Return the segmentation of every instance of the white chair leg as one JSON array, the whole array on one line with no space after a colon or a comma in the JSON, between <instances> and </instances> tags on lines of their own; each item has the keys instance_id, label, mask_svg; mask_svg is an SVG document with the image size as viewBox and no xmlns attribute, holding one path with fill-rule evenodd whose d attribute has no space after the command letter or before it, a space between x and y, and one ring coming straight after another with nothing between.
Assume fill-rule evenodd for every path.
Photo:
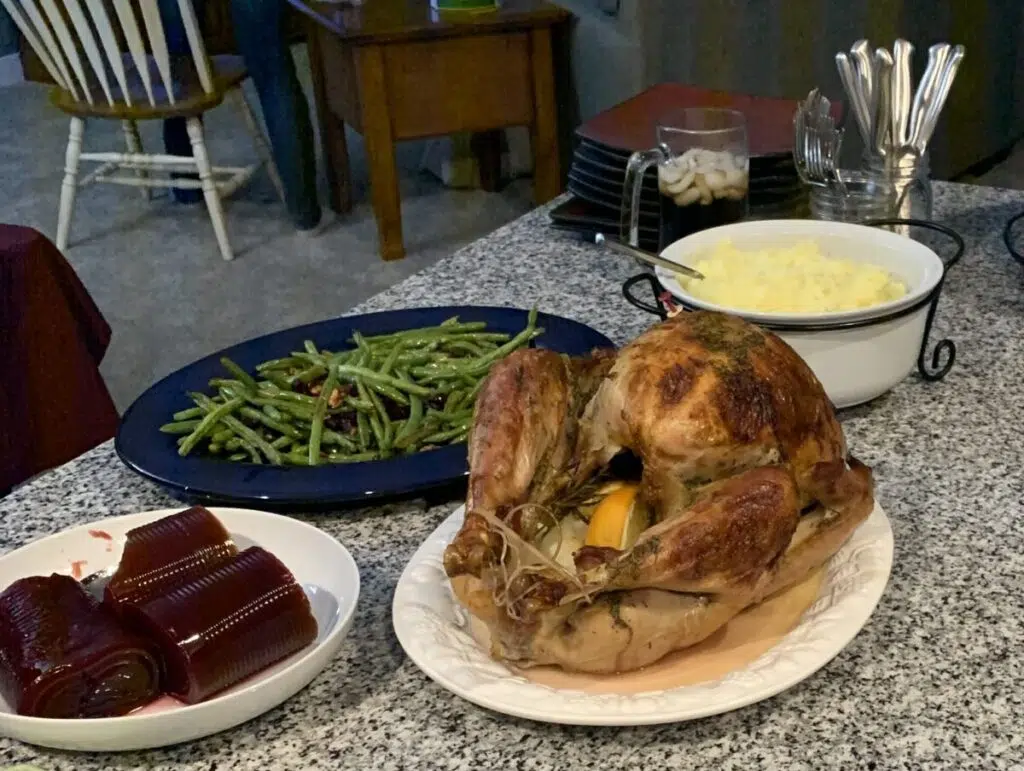
<instances>
[{"instance_id":1,"label":"white chair leg","mask_svg":"<svg viewBox=\"0 0 1024 771\"><path fill-rule=\"evenodd\" d=\"M60 198L56 245L59 250L63 251L67 248L74 203L78 184L77 180L84 130L84 119L77 117L71 117L69 135L65 158L65 165Z\"/></svg>"},{"instance_id":2,"label":"white chair leg","mask_svg":"<svg viewBox=\"0 0 1024 771\"><path fill-rule=\"evenodd\" d=\"M285 203L285 192L282 181L271 151L268 141L261 128L241 86L231 91L231 97L237 104L254 142L255 148L260 159L266 167L272 183L276 190L282 203Z\"/></svg>"},{"instance_id":3,"label":"white chair leg","mask_svg":"<svg viewBox=\"0 0 1024 771\"><path fill-rule=\"evenodd\" d=\"M215 184L212 167L207 152L201 120L197 117L189 117L187 121L187 128L205 199L222 257L226 260L233 260L233 255L227 234L225 219L221 200Z\"/></svg>"},{"instance_id":4,"label":"white chair leg","mask_svg":"<svg viewBox=\"0 0 1024 771\"><path fill-rule=\"evenodd\" d=\"M136 122L131 120L122 120L122 128L125 140L127 150L131 154L137 155L142 154L143 150L141 139ZM151 200L152 190L147 185L140 188L141 196L146 200ZM148 172L144 169L138 169L136 172L138 177L142 180L148 180Z\"/></svg>"}]
</instances>

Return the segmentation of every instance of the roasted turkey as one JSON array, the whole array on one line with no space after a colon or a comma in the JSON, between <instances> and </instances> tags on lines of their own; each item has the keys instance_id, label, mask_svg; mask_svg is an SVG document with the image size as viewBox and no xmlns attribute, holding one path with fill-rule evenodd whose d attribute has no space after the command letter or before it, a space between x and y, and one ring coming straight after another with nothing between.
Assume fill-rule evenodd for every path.
<instances>
[{"instance_id":1,"label":"roasted turkey","mask_svg":"<svg viewBox=\"0 0 1024 771\"><path fill-rule=\"evenodd\" d=\"M822 386L801 358L777 336L727 314L685 313L655 326L621 349L572 358L539 348L516 351L493 368L479 396L470 441L470 476L464 525L445 551L444 565L458 600L489 627L493 656L519 666L554 665L573 671L605 673L633 670L706 638L746 607L799 582L825 563L874 508L871 471L848 454L844 435ZM633 466L649 525L628 549L580 546L565 565L540 548L623 466Z\"/></svg>"}]
</instances>

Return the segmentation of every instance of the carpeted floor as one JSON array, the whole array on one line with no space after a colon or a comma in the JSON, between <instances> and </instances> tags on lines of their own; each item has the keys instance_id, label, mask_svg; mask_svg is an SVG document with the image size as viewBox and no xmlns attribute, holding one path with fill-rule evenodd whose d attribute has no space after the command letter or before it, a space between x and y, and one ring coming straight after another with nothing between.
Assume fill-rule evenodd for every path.
<instances>
[{"instance_id":1,"label":"carpeted floor","mask_svg":"<svg viewBox=\"0 0 1024 771\"><path fill-rule=\"evenodd\" d=\"M413 142L398 148L407 258L386 264L377 257L377 234L370 208L365 156L361 139L354 134L349 138L356 207L314 238L294 232L264 172L230 201L226 217L236 257L230 264L220 259L205 207L175 205L163 190L149 203L138 189L106 185L86 187L78 197L67 256L113 328L113 340L102 369L116 402L122 410L152 382L195 359L230 344L282 328L344 314L352 306L531 209L532 190L528 180L516 181L500 193L448 190L432 176L418 170L423 147ZM24 84L0 89L0 222L29 225L54 238L68 120L47 103L46 88ZM217 165L242 165L256 157L239 116L230 106L221 106L207 116L207 133L211 158ZM123 151L118 122L93 121L86 126L85 149ZM142 125L144 148L160 147L160 124Z\"/></svg>"}]
</instances>

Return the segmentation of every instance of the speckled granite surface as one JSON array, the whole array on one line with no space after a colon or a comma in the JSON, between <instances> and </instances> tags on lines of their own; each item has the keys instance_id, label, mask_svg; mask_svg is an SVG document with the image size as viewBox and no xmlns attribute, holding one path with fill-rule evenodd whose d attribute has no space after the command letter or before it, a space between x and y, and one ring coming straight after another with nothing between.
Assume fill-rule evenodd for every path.
<instances>
[{"instance_id":1,"label":"speckled granite surface","mask_svg":"<svg viewBox=\"0 0 1024 771\"><path fill-rule=\"evenodd\" d=\"M407 557L456 504L426 508L420 501L341 514L304 517L343 540L360 565L364 591L353 630L336 660L308 689L266 715L230 732L169 750L115 755L71 755L0 740L0 762L32 761L47 769L379 769L774 768L782 769L863 768L1024 768L1024 471L1024 270L1011 260L999 238L1004 220L1024 207L1023 193L954 185L936 185L937 219L956 228L968 240L968 251L947 282L937 325L959 344L958 364L944 382L928 385L914 375L887 396L842 416L852 449L875 469L879 496L895 528L896 556L891 583L871 621L843 653L813 677L768 702L689 724L629 729L573 728L532 723L486 712L440 689L407 661L394 636L389 618L392 591ZM361 310L449 303L530 304L589 323L621 343L643 330L652 320L624 303L618 289L632 266L547 228L545 213L536 211L370 301ZM174 504L157 489L123 469L107 443L0 502L1 543L6 550L75 523Z\"/></svg>"}]
</instances>

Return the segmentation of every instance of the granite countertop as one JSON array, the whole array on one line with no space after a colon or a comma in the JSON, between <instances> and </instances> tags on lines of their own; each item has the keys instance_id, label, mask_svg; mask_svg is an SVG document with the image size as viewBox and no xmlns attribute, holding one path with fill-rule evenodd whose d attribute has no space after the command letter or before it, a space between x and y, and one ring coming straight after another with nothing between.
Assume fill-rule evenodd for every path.
<instances>
[{"instance_id":1,"label":"granite countertop","mask_svg":"<svg viewBox=\"0 0 1024 771\"><path fill-rule=\"evenodd\" d=\"M999 239L1004 222L1024 206L1023 193L936 183L936 219L957 229L968 241L967 253L951 274L938 311L937 331L957 341L958 362L944 382L926 384L915 373L886 397L842 415L850 446L876 473L878 497L893 521L896 549L892 579L872 619L844 651L817 674L775 698L735 712L690 723L627 729L565 727L514 719L478 708L435 685L404 656L390 622L391 595L404 564L418 545L458 504L433 506L416 501L330 515L302 516L345 542L360 566L363 590L354 626L335 661L308 688L280 707L234 730L186 745L151 752L104 755L62 753L0 740L0 762L34 762L45 769L281 769L344 768L374 769L757 768L1024 768L1024 505L1024 430L1024 270L1012 260ZM546 212L537 210L360 306L365 311L405 306L459 303L530 305L587 322L622 344L653 321L621 300L620 283L632 273L629 263L546 227ZM10 549L68 526L104 517L176 505L156 487L124 469L107 443L0 501L1 547Z\"/></svg>"}]
</instances>

